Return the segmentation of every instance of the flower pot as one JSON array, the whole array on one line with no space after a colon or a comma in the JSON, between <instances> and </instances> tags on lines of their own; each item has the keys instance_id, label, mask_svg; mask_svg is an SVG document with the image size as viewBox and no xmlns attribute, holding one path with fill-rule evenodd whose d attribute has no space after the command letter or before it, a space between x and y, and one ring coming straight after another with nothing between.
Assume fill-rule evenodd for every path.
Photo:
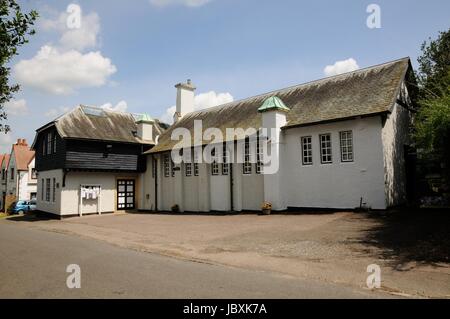
<instances>
[{"instance_id":1,"label":"flower pot","mask_svg":"<svg viewBox=\"0 0 450 319\"><path fill-rule=\"evenodd\" d=\"M263 215L270 215L271 213L271 209L263 209L262 211Z\"/></svg>"}]
</instances>

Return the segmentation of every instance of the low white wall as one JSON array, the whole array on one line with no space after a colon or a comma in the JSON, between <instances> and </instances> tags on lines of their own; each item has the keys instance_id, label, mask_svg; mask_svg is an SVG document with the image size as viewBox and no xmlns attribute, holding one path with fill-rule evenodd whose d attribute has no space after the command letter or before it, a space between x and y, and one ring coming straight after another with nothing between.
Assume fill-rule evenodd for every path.
<instances>
[{"instance_id":1,"label":"low white wall","mask_svg":"<svg viewBox=\"0 0 450 319\"><path fill-rule=\"evenodd\" d=\"M288 207L333 208L352 208L359 207L360 199L374 209L386 209L383 158L383 148L381 134L381 116L372 117L312 126L295 128L284 131L286 146L282 166L283 185L282 192ZM353 130L354 162L347 163L341 162L339 131ZM321 164L320 153L319 134L332 133L332 148L333 164ZM309 166L302 165L301 143L301 136L312 136L313 165Z\"/></svg>"}]
</instances>

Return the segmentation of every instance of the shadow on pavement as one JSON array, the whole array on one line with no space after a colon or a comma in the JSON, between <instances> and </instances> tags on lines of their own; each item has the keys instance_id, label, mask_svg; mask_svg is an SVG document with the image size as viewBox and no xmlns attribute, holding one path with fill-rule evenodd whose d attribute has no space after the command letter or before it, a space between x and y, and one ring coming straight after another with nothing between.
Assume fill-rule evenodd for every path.
<instances>
[{"instance_id":1,"label":"shadow on pavement","mask_svg":"<svg viewBox=\"0 0 450 319\"><path fill-rule=\"evenodd\" d=\"M371 245L381 249L381 254L384 259L392 260L393 267L399 270L409 270L398 267L405 263L414 262L436 266L442 266L442 263L450 263L450 212L444 210L440 211L412 209L406 210L383 212L375 212L365 213L367 217L376 221L376 225L366 230L364 236L360 239L361 243Z\"/></svg>"},{"instance_id":2,"label":"shadow on pavement","mask_svg":"<svg viewBox=\"0 0 450 319\"><path fill-rule=\"evenodd\" d=\"M45 221L59 219L56 217L54 217L50 215L38 212L34 212L32 213L26 213L23 215L13 215L6 218L10 221L19 222L30 222Z\"/></svg>"}]
</instances>

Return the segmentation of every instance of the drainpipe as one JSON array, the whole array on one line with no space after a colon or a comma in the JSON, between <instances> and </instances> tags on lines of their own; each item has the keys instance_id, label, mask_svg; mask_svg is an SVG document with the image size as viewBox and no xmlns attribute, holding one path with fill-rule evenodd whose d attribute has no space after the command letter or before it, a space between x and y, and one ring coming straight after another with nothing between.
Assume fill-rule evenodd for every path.
<instances>
[{"instance_id":1,"label":"drainpipe","mask_svg":"<svg viewBox=\"0 0 450 319\"><path fill-rule=\"evenodd\" d=\"M233 189L233 162L232 160L229 164L230 183L230 204L231 212L235 211L234 210L234 206Z\"/></svg>"},{"instance_id":2,"label":"drainpipe","mask_svg":"<svg viewBox=\"0 0 450 319\"><path fill-rule=\"evenodd\" d=\"M154 172L154 176L155 198L155 211L158 211L158 176L157 163L157 159L155 158L153 158L152 163L152 168Z\"/></svg>"}]
</instances>

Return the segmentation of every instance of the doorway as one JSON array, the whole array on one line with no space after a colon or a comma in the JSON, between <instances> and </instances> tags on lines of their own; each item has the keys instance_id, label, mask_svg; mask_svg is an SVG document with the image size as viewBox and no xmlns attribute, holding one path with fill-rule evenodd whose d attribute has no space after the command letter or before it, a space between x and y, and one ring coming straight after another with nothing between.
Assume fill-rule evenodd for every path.
<instances>
[{"instance_id":1,"label":"doorway","mask_svg":"<svg viewBox=\"0 0 450 319\"><path fill-rule=\"evenodd\" d=\"M117 183L117 209L120 210L134 209L135 207L135 180L118 180Z\"/></svg>"}]
</instances>

